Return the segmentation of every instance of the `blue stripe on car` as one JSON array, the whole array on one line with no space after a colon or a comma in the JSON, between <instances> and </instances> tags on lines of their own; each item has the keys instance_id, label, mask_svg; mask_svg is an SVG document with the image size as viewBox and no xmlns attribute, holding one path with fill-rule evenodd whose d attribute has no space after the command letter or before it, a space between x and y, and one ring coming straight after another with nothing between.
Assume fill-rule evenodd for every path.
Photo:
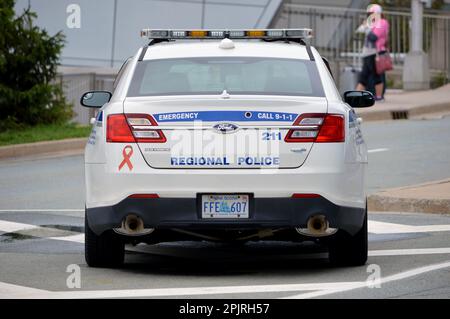
<instances>
[{"instance_id":1,"label":"blue stripe on car","mask_svg":"<svg viewBox=\"0 0 450 319\"><path fill-rule=\"evenodd\" d=\"M153 115L157 122L178 122L201 121L271 121L292 122L297 118L298 114L293 113L275 112L253 111L195 111L191 112L177 112L153 114Z\"/></svg>"}]
</instances>

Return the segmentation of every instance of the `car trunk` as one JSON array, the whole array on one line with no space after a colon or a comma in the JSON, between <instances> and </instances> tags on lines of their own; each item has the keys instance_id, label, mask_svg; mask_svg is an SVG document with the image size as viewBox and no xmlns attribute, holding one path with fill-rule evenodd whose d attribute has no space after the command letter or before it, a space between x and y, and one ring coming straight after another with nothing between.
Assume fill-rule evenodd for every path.
<instances>
[{"instance_id":1,"label":"car trunk","mask_svg":"<svg viewBox=\"0 0 450 319\"><path fill-rule=\"evenodd\" d=\"M182 96L175 98L159 98L137 97L127 98L124 103L124 112L130 120L133 114L150 115L156 122L158 130L164 134L165 139L161 142L138 141L139 148L149 167L165 169L203 169L210 168L231 169L254 168L293 168L301 166L305 161L312 147L312 142L291 143L285 142L285 137L299 115L313 113L327 113L327 103L325 98L305 97L282 97L270 96L224 98L200 96Z\"/></svg>"}]
</instances>

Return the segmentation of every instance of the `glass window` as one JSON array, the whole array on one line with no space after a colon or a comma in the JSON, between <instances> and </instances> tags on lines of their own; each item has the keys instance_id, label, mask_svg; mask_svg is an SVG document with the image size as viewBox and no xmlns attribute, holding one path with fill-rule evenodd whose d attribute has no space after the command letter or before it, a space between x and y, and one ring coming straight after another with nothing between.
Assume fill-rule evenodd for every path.
<instances>
[{"instance_id":1,"label":"glass window","mask_svg":"<svg viewBox=\"0 0 450 319\"><path fill-rule=\"evenodd\" d=\"M127 96L183 95L220 94L225 90L230 94L267 95L325 96L323 90L317 68L313 61L296 59L262 58L256 57L204 57L198 58L163 59L142 61L138 64Z\"/></svg>"}]
</instances>

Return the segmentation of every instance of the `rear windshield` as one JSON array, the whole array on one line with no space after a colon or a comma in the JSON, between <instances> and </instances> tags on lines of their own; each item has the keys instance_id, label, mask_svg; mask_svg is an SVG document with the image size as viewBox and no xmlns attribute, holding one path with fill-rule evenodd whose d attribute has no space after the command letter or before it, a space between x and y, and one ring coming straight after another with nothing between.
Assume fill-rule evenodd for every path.
<instances>
[{"instance_id":1,"label":"rear windshield","mask_svg":"<svg viewBox=\"0 0 450 319\"><path fill-rule=\"evenodd\" d=\"M127 96L184 95L211 95L220 94L225 90L230 94L267 95L286 95L323 97L324 93L315 63L308 60L249 57L203 57L199 58L186 58L150 60L138 62Z\"/></svg>"}]
</instances>

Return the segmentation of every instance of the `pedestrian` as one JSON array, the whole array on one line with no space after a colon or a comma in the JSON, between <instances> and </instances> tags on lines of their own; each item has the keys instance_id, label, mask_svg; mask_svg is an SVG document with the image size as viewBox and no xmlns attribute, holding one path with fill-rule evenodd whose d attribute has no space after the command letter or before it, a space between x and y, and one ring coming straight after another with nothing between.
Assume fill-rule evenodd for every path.
<instances>
[{"instance_id":1,"label":"pedestrian","mask_svg":"<svg viewBox=\"0 0 450 319\"><path fill-rule=\"evenodd\" d=\"M367 15L368 17L357 30L357 32L365 34L364 45L362 51L362 69L359 75L356 90L368 90L371 84L375 86L375 101L384 101L384 97L385 75L376 73L376 58L377 54L384 54L387 50L389 31L389 22L384 18L382 6L376 4L372 4L367 7Z\"/></svg>"}]
</instances>

